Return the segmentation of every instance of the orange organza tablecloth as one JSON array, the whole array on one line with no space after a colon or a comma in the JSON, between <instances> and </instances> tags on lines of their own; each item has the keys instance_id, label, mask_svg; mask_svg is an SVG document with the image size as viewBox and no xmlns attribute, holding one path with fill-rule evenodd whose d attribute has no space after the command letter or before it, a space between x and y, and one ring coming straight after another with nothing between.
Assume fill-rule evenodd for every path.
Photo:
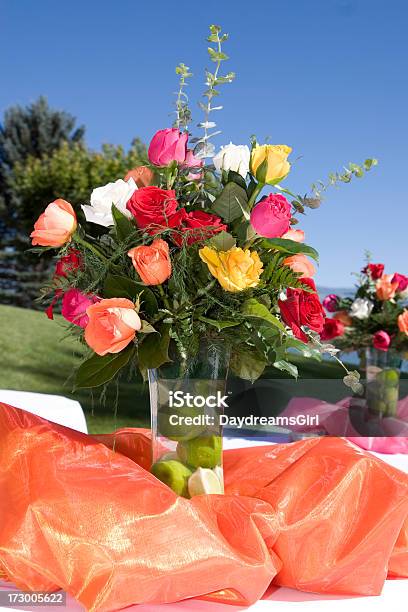
<instances>
[{"instance_id":1,"label":"orange organza tablecloth","mask_svg":"<svg viewBox=\"0 0 408 612\"><path fill-rule=\"evenodd\" d=\"M25 590L66 590L90 611L116 610L137 603L161 603L201 596L211 600L247 605L259 599L271 583L317 593L379 595L386 577L408 577L408 476L341 438L314 438L290 444L232 450L224 453L226 496L201 496L188 500L178 497L148 472L150 457L149 430L124 429L115 434L115 453L111 450L114 434L91 437L59 426L24 411L0 403L0 576Z\"/></svg>"}]
</instances>

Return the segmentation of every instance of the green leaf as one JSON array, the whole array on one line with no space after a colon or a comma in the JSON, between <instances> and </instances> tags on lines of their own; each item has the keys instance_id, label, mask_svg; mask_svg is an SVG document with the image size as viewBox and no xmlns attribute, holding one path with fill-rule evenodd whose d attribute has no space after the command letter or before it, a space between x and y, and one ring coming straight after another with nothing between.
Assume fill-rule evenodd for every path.
<instances>
[{"instance_id":1,"label":"green leaf","mask_svg":"<svg viewBox=\"0 0 408 612\"><path fill-rule=\"evenodd\" d=\"M234 171L230 170L228 173L228 177L227 182L233 182L237 184L239 186L246 191L247 186L245 180L242 176L242 175Z\"/></svg>"},{"instance_id":2,"label":"green leaf","mask_svg":"<svg viewBox=\"0 0 408 612\"><path fill-rule=\"evenodd\" d=\"M222 251L227 251L236 245L236 241L234 237L230 234L224 231L223 231L211 238L207 243L210 247L211 246L217 250Z\"/></svg>"},{"instance_id":3,"label":"green leaf","mask_svg":"<svg viewBox=\"0 0 408 612\"><path fill-rule=\"evenodd\" d=\"M151 333L157 333L157 331L151 324L146 321L142 319L141 322L142 326L138 333L150 334Z\"/></svg>"},{"instance_id":4,"label":"green leaf","mask_svg":"<svg viewBox=\"0 0 408 612\"><path fill-rule=\"evenodd\" d=\"M243 303L241 308L241 312L247 317L260 319L269 323L280 330L280 331L285 332L285 328L281 321L269 311L267 307L263 304L259 302L254 298L250 298Z\"/></svg>"},{"instance_id":5,"label":"green leaf","mask_svg":"<svg viewBox=\"0 0 408 612\"><path fill-rule=\"evenodd\" d=\"M295 378L299 377L298 376L298 368L293 364L287 361L283 360L279 360L279 361L274 362L273 366L279 370L288 372L289 374Z\"/></svg>"},{"instance_id":6,"label":"green leaf","mask_svg":"<svg viewBox=\"0 0 408 612\"><path fill-rule=\"evenodd\" d=\"M236 326L240 324L240 321L215 320L202 316L201 316L197 318L199 319L199 320L217 328L219 332L226 328Z\"/></svg>"},{"instance_id":7,"label":"green leaf","mask_svg":"<svg viewBox=\"0 0 408 612\"><path fill-rule=\"evenodd\" d=\"M267 362L253 351L244 349L235 352L231 355L230 366L233 373L240 378L246 380L253 382L259 378L263 372L267 364Z\"/></svg>"},{"instance_id":8,"label":"green leaf","mask_svg":"<svg viewBox=\"0 0 408 612\"><path fill-rule=\"evenodd\" d=\"M248 212L248 199L246 190L241 187L234 182L229 182L224 188L220 195L216 199L212 205L211 209L220 216L228 223L244 215L244 212Z\"/></svg>"},{"instance_id":9,"label":"green leaf","mask_svg":"<svg viewBox=\"0 0 408 612\"><path fill-rule=\"evenodd\" d=\"M123 297L134 301L139 297L141 302L143 311L149 314L153 314L157 312L158 308L158 304L153 291L141 283L124 276L108 274L105 280L104 289L104 297L106 298Z\"/></svg>"},{"instance_id":10,"label":"green leaf","mask_svg":"<svg viewBox=\"0 0 408 612\"><path fill-rule=\"evenodd\" d=\"M290 254L299 254L299 253L307 255L318 261L319 257L318 253L314 248L307 245L290 240L281 238L274 238L272 239L263 239L261 243L261 247L268 249L273 249Z\"/></svg>"},{"instance_id":11,"label":"green leaf","mask_svg":"<svg viewBox=\"0 0 408 612\"><path fill-rule=\"evenodd\" d=\"M312 358L316 360L321 361L322 357L321 353L316 349L312 348L312 346L301 341L295 338L289 337L291 336L286 336L285 341L285 349L293 348L301 353L304 357L308 358Z\"/></svg>"},{"instance_id":12,"label":"green leaf","mask_svg":"<svg viewBox=\"0 0 408 612\"><path fill-rule=\"evenodd\" d=\"M126 217L115 205L112 205L112 214L115 226L116 233L117 237L120 242L124 242L129 236L136 232L136 229L134 225L131 220Z\"/></svg>"},{"instance_id":13,"label":"green leaf","mask_svg":"<svg viewBox=\"0 0 408 612\"><path fill-rule=\"evenodd\" d=\"M147 335L140 343L138 349L138 356L139 366L141 370L153 369L159 367L165 363L171 361L168 354L170 339L169 330L170 332L170 326L164 323L158 331L158 335L152 334Z\"/></svg>"},{"instance_id":14,"label":"green leaf","mask_svg":"<svg viewBox=\"0 0 408 612\"><path fill-rule=\"evenodd\" d=\"M93 388L107 383L117 374L120 369L126 366L132 356L135 352L135 345L132 343L119 353L102 356L95 354L87 360L81 364L76 374L75 384L75 388Z\"/></svg>"}]
</instances>

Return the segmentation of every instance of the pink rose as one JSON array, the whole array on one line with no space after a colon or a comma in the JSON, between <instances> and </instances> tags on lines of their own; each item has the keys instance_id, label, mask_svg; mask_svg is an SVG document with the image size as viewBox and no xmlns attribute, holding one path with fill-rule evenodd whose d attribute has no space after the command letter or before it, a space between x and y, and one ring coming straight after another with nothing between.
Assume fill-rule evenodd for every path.
<instances>
[{"instance_id":1,"label":"pink rose","mask_svg":"<svg viewBox=\"0 0 408 612\"><path fill-rule=\"evenodd\" d=\"M337 311L338 309L339 296L335 294L328 294L324 299L322 303L326 311L332 313Z\"/></svg>"},{"instance_id":2,"label":"pink rose","mask_svg":"<svg viewBox=\"0 0 408 612\"><path fill-rule=\"evenodd\" d=\"M187 180L199 180L203 177L203 173L201 169L202 169L204 164L204 160L199 158L195 157L191 149L187 149L187 153L183 166L192 170L187 176Z\"/></svg>"},{"instance_id":3,"label":"pink rose","mask_svg":"<svg viewBox=\"0 0 408 612\"><path fill-rule=\"evenodd\" d=\"M396 291L397 293L401 293L405 291L408 287L408 277L402 274L396 273L393 276L391 283L398 283L398 286Z\"/></svg>"},{"instance_id":4,"label":"pink rose","mask_svg":"<svg viewBox=\"0 0 408 612\"><path fill-rule=\"evenodd\" d=\"M254 208L251 213L250 220L251 224L258 235L263 237L270 238L282 237L290 228L291 210L291 206L285 197L279 194L270 194L260 201Z\"/></svg>"},{"instance_id":5,"label":"pink rose","mask_svg":"<svg viewBox=\"0 0 408 612\"><path fill-rule=\"evenodd\" d=\"M187 151L188 132L181 133L177 128L168 128L163 130L159 130L153 137L150 143L148 151L148 156L151 163L157 166L166 166L174 161L181 163L185 162Z\"/></svg>"},{"instance_id":6,"label":"pink rose","mask_svg":"<svg viewBox=\"0 0 408 612\"><path fill-rule=\"evenodd\" d=\"M96 295L87 295L75 288L71 288L65 293L62 299L62 308L61 312L63 317L68 321L80 327L84 328L88 325L89 318L85 310L90 306L101 300Z\"/></svg>"},{"instance_id":7,"label":"pink rose","mask_svg":"<svg viewBox=\"0 0 408 612\"><path fill-rule=\"evenodd\" d=\"M373 336L373 347L379 350L383 351L387 351L391 343L391 339L389 335L386 331L377 331Z\"/></svg>"},{"instance_id":8,"label":"pink rose","mask_svg":"<svg viewBox=\"0 0 408 612\"><path fill-rule=\"evenodd\" d=\"M288 257L284 259L283 264L289 267L296 273L301 274L300 278L310 278L314 276L316 272L316 270L314 266L308 258L303 254L295 254L295 255Z\"/></svg>"}]
</instances>

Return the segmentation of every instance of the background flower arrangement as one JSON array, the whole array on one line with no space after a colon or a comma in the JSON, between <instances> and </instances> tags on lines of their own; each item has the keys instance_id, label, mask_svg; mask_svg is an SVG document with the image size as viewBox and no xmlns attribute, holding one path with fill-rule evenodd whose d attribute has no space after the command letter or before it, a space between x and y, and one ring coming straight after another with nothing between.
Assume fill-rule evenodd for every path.
<instances>
[{"instance_id":1,"label":"background flower arrangement","mask_svg":"<svg viewBox=\"0 0 408 612\"><path fill-rule=\"evenodd\" d=\"M323 304L328 313L333 313L332 318L326 318L321 338L325 340L335 339L335 345L345 351L357 350L372 347L381 351L395 350L401 352L408 352L408 277L399 273L385 274L383 263L375 264L369 261L358 276L356 291L353 297L341 298L337 295L331 294L324 299Z\"/></svg>"},{"instance_id":2,"label":"background flower arrangement","mask_svg":"<svg viewBox=\"0 0 408 612\"><path fill-rule=\"evenodd\" d=\"M61 298L63 317L72 324L69 330L90 347L90 357L77 369L76 380L77 387L92 387L106 384L120 372L138 367L145 377L147 371L175 359L187 364L196 356L201 338L222 340L232 351L231 368L238 376L252 380L260 376L268 363L296 377L297 369L290 361L291 351L296 350L308 357L318 358L325 349L317 335L323 331L325 318L312 277L316 269L309 258L317 260L317 251L304 243L304 233L295 227L306 207L317 208L326 186L361 176L377 162L369 159L361 166L350 164L343 173L330 175L328 185L313 186L311 195L300 196L279 185L289 174L291 148L285 145L258 144L254 137L250 146L229 144L216 153L210 138L219 133L209 115L223 107L213 105L219 86L232 81L235 73L220 74L221 63L227 59L221 45L227 38L218 26L211 26L208 52L215 69L206 71L205 102L199 102L205 119L197 125L204 133L193 139L188 129L191 115L185 90L190 73L187 66L181 64L175 69L180 78L174 127L157 131L150 144L146 164L132 170L122 179L93 190L89 204L82 207L86 222L78 219L71 205L61 198L49 204L34 226L31 243L36 247L60 249L52 283L43 290L42 298L53 297L47 313L51 319L53 306ZM264 187L273 187L273 192L261 197ZM353 384L355 374L347 372L346 381Z\"/></svg>"}]
</instances>

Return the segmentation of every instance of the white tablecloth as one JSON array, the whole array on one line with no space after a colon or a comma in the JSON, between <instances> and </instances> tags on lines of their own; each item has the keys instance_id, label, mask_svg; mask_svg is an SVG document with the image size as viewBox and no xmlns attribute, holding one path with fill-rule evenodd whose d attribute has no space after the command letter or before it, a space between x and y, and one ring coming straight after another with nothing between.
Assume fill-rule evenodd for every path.
<instances>
[{"instance_id":1,"label":"white tablecloth","mask_svg":"<svg viewBox=\"0 0 408 612\"><path fill-rule=\"evenodd\" d=\"M38 393L9 390L0 389L0 402L2 402L27 411L37 415L50 421L87 434L87 426L84 414L80 402L62 396Z\"/></svg>"},{"instance_id":2,"label":"white tablecloth","mask_svg":"<svg viewBox=\"0 0 408 612\"><path fill-rule=\"evenodd\" d=\"M408 580L387 580L381 596L375 597L339 597L327 595L321 596L279 587L271 587L263 599L250 607L250 612L302 612L306 611L321 612L394 612L402 611L407 606L403 602L408 599ZM187 600L179 603L158 605L138 605L126 608L126 612L238 612L244 608L240 607L194 600ZM67 607L39 607L32 608L0 607L0 612L4 611L28 609L40 612L83 611L82 607L71 597L67 595ZM382 455L376 454L381 459L404 471L408 472L408 455ZM234 448L257 445L265 445L265 442L255 442L251 440L232 438L225 438L224 442L225 448ZM0 589L5 590L11 586L0 582Z\"/></svg>"}]
</instances>

